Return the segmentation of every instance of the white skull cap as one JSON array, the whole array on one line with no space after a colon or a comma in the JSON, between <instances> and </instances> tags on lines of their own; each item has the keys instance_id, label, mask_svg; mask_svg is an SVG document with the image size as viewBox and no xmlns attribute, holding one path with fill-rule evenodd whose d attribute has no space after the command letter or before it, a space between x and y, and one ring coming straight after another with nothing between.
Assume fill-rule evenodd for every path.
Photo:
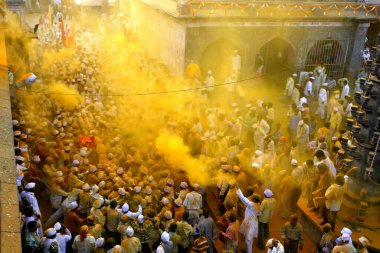
<instances>
[{"instance_id":1,"label":"white skull cap","mask_svg":"<svg viewBox=\"0 0 380 253\"><path fill-rule=\"evenodd\" d=\"M143 223L144 221L144 216L140 214L137 219L139 223Z\"/></svg>"},{"instance_id":2,"label":"white skull cap","mask_svg":"<svg viewBox=\"0 0 380 253\"><path fill-rule=\"evenodd\" d=\"M134 231L132 227L130 226L128 226L126 230L126 234L130 237L132 237L134 235Z\"/></svg>"},{"instance_id":3,"label":"white skull cap","mask_svg":"<svg viewBox=\"0 0 380 253\"><path fill-rule=\"evenodd\" d=\"M124 203L122 207L122 211L125 213L129 211L129 207L128 203Z\"/></svg>"}]
</instances>

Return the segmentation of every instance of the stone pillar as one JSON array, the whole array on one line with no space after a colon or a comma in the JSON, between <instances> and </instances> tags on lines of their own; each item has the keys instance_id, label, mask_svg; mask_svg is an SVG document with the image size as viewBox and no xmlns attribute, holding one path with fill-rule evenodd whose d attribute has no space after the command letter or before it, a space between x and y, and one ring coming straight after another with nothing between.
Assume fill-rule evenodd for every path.
<instances>
[{"instance_id":1,"label":"stone pillar","mask_svg":"<svg viewBox=\"0 0 380 253\"><path fill-rule=\"evenodd\" d=\"M367 31L369 27L369 23L362 23L357 26L354 36L353 45L351 49L351 53L352 52L348 67L347 68L347 72L348 74L354 76L352 77L356 77L360 67L360 63L362 59L362 52L361 52L364 48L367 32Z\"/></svg>"}]
</instances>

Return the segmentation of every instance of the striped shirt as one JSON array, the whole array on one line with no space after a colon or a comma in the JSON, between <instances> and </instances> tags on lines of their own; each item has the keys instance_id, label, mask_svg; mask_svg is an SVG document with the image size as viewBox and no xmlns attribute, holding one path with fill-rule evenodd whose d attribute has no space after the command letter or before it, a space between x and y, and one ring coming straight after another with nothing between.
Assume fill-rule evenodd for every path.
<instances>
[{"instance_id":1,"label":"striped shirt","mask_svg":"<svg viewBox=\"0 0 380 253\"><path fill-rule=\"evenodd\" d=\"M193 246L191 250L191 253L206 253L209 247L208 241L207 240L205 236L199 236L194 242Z\"/></svg>"}]
</instances>

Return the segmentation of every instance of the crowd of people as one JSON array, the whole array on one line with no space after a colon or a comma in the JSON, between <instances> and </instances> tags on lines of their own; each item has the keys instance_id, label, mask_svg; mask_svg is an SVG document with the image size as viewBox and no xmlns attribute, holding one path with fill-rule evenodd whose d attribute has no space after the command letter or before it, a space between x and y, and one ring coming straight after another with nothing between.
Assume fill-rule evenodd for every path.
<instances>
[{"instance_id":1,"label":"crowd of people","mask_svg":"<svg viewBox=\"0 0 380 253\"><path fill-rule=\"evenodd\" d=\"M68 103L70 96L43 92L33 88L15 90L12 105L17 181L22 219L21 227L24 252L76 252L81 253L120 252L195 253L214 252L214 240L223 240L225 251L238 252L244 248L247 253L252 253L254 244L270 253L279 252L294 253L303 250L304 232L297 216L297 203L302 195L306 197L308 207L322 216L323 233L318 252L365 252L370 240L363 236L359 238L357 249L353 246L350 229L345 228L336 236L336 221L343 199L346 172L341 160L342 138L352 138L344 126L354 104L350 82L346 79L335 82L321 65L301 79L296 73L287 79L284 95L289 108L286 122L280 120L272 102L264 102L258 97L246 97L236 94L234 86L228 85L227 89L233 96L233 103L226 105L213 100L214 89L210 89L212 71L208 73L205 90L191 90L192 83L202 83L198 75L187 79L172 77L163 65L146 57L141 50L132 50L122 59L116 56L121 48L103 45L99 33L88 29L76 32L76 45L70 59L57 59L46 69L43 62L49 52L62 50L62 35L59 24L51 27L46 23L42 23L37 46L40 58L31 63L41 81L34 87L44 87L54 81L64 83L68 89L75 90L82 99ZM189 154L206 166L208 184L202 184L203 180L189 180L187 173L190 168L177 167L155 146L155 140L161 131L180 137L189 150ZM184 83L190 87L186 94L175 93L163 99L149 99L118 96L123 88L118 85L120 76L127 86L138 83L150 85L152 91L170 88ZM109 37L118 31L128 40L131 30L122 14L108 17L103 15L102 32ZM271 236L270 222L277 211L286 221L282 227L279 239ZM215 194L223 218L218 220L212 214L216 206L208 206L205 200L208 194ZM238 80L240 64L236 64L231 75ZM109 65L119 65L116 73L110 73ZM78 63L76 68L70 67L70 61ZM111 55L107 60L107 67L102 58ZM240 61L235 50L235 62ZM166 104L165 99L176 102Z\"/></svg>"}]
</instances>

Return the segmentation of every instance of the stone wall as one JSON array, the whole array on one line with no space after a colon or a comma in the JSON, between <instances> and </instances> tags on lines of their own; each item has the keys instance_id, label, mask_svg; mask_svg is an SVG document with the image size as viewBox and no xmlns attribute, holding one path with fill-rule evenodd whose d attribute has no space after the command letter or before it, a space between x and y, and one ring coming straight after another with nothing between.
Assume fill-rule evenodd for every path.
<instances>
[{"instance_id":1,"label":"stone wall","mask_svg":"<svg viewBox=\"0 0 380 253\"><path fill-rule=\"evenodd\" d=\"M131 13L137 28L138 36L145 45L143 45L150 57L157 59L166 64L173 73L177 75L182 75L184 70L185 40L185 26L171 16L165 14L158 9L149 6L134 0L131 9Z\"/></svg>"},{"instance_id":2,"label":"stone wall","mask_svg":"<svg viewBox=\"0 0 380 253\"><path fill-rule=\"evenodd\" d=\"M19 212L19 205L17 191L15 166L14 153L13 134L10 97L7 78L8 74L7 69L2 66L6 64L6 59L2 53L6 53L4 35L4 30L0 29L0 82L0 253L21 253L21 247L20 223Z\"/></svg>"}]
</instances>

